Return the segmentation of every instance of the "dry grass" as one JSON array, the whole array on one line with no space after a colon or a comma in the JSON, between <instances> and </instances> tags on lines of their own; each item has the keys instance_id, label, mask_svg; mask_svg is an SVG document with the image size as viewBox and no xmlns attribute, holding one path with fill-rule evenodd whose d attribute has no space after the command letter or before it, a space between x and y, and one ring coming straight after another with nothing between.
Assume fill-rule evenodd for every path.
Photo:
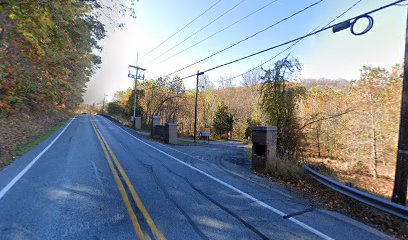
<instances>
[{"instance_id":1,"label":"dry grass","mask_svg":"<svg viewBox=\"0 0 408 240\"><path fill-rule=\"evenodd\" d=\"M298 181L304 178L305 174L303 169L301 165L293 161L285 159L275 159L272 164L267 164L266 168L265 169L265 173L276 178L286 181Z\"/></svg>"},{"instance_id":2,"label":"dry grass","mask_svg":"<svg viewBox=\"0 0 408 240\"><path fill-rule=\"evenodd\" d=\"M342 213L393 236L402 239L408 239L408 223L398 218L375 209L364 204L349 198L326 187L317 182L304 172L301 164L294 162L281 159L266 167L264 171L260 172L261 175L273 181L281 183L290 189L300 194L309 200L313 206L320 208L324 208ZM318 171L331 178L342 182L342 176L338 177L336 172L326 164L319 162L314 162L314 166ZM368 178L365 182L369 183ZM379 181L376 182L381 185Z\"/></svg>"},{"instance_id":3,"label":"dry grass","mask_svg":"<svg viewBox=\"0 0 408 240\"><path fill-rule=\"evenodd\" d=\"M363 163L359 162L351 163L343 161L337 160L333 160L325 158L308 158L307 161L310 164L314 166L318 165L323 166L335 175L335 178L339 181L344 183L347 182L351 182L354 187L373 194L388 200L390 199L392 193L393 185L394 166L389 166L379 165L379 175L377 178L373 178L370 173L369 168Z\"/></svg>"},{"instance_id":4,"label":"dry grass","mask_svg":"<svg viewBox=\"0 0 408 240\"><path fill-rule=\"evenodd\" d=\"M70 115L69 114L63 115L54 111L48 112L31 112L28 114L17 114L10 116L0 118L0 169L10 164L13 160L27 152L49 136L54 131L58 128L55 128Z\"/></svg>"}]
</instances>

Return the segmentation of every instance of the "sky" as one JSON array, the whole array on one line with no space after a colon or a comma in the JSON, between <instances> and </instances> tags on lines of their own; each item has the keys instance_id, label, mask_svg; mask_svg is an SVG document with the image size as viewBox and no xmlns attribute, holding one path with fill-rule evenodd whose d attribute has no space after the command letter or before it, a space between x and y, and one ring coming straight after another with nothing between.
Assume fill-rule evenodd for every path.
<instances>
[{"instance_id":1,"label":"sky","mask_svg":"<svg viewBox=\"0 0 408 240\"><path fill-rule=\"evenodd\" d=\"M317 4L253 37L215 56L177 73L181 78L236 59L304 35L316 28L324 26L354 4L357 0L204 0L197 1L185 0L141 0L134 6L137 18L120 17L116 14L108 13L113 19L126 24L123 29L110 26L106 38L99 43L104 48L101 54L102 62L87 86L84 101L89 104L102 101L104 94L111 100L116 92L133 86L133 80L127 77L129 65L137 65L146 69L144 78L153 79L164 76L200 60L290 16L312 4ZM360 69L364 66L391 68L395 64L403 62L404 52L404 41L407 13L407 6L394 6L370 15L374 18L373 28L366 34L359 36L352 35L349 29L335 33L329 30L302 40L296 45L269 62L266 62L288 46L283 46L233 64L206 73L216 86L221 77L237 76L254 67L264 63L263 67L268 68L277 60L289 56L299 59L302 65L301 78L358 79L360 75ZM394 0L361 0L361 2L335 22L337 23L392 2ZM231 27L174 57L166 59L267 5L269 5ZM363 30L367 25L367 21L363 19L354 25L356 30ZM194 88L195 78L188 78L183 81L187 88ZM238 86L242 78L235 78L233 83ZM109 25L109 21L102 16L101 20ZM181 31L184 26L196 18L198 18Z\"/></svg>"}]
</instances>

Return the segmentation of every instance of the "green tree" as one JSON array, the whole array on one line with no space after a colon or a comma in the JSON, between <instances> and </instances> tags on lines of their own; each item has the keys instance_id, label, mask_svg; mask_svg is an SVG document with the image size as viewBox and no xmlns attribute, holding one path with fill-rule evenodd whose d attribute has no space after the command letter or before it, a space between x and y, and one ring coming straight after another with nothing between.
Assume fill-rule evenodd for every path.
<instances>
[{"instance_id":1,"label":"green tree","mask_svg":"<svg viewBox=\"0 0 408 240\"><path fill-rule=\"evenodd\" d=\"M213 122L214 132L219 135L222 136L222 135L230 132L233 131L233 127L234 119L228 108L222 100L218 107L216 113L215 111L215 116Z\"/></svg>"},{"instance_id":2,"label":"green tree","mask_svg":"<svg viewBox=\"0 0 408 240\"><path fill-rule=\"evenodd\" d=\"M277 136L278 153L280 157L286 157L290 159L301 155L301 144L302 134L299 130L299 120L297 116L297 99L304 94L305 89L292 81L301 68L299 61L297 59L289 60L286 58L276 62L273 69L264 70L264 76L260 77L263 81L261 88L261 105L267 114L268 122L271 125L278 126L278 138Z\"/></svg>"}]
</instances>

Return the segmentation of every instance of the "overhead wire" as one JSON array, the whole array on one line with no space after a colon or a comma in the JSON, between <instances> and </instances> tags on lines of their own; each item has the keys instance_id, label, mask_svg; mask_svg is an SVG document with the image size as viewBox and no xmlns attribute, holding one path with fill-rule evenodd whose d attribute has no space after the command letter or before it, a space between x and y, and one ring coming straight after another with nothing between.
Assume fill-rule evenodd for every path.
<instances>
[{"instance_id":1,"label":"overhead wire","mask_svg":"<svg viewBox=\"0 0 408 240\"><path fill-rule=\"evenodd\" d=\"M100 8L97 8L96 11L101 17L102 15L108 19L109 20L107 24L109 24L113 26L114 27L123 27L124 25L125 24L120 23L119 19L126 16L125 15L126 11L129 11L130 7L128 7L122 4L116 5L111 6L106 4L101 1L102 2L98 2ZM125 11L122 11L117 7L120 6L126 9ZM108 11L108 13L105 12Z\"/></svg>"},{"instance_id":2,"label":"overhead wire","mask_svg":"<svg viewBox=\"0 0 408 240\"><path fill-rule=\"evenodd\" d=\"M280 0L274 0L270 2L247 15L237 20L231 24L225 27L210 35L196 43L186 48L167 58L161 61L160 63L162 63L184 52L196 46L222 32L228 29L246 19L264 9L276 2Z\"/></svg>"},{"instance_id":3,"label":"overhead wire","mask_svg":"<svg viewBox=\"0 0 408 240\"><path fill-rule=\"evenodd\" d=\"M370 11L364 13L354 17L348 19L339 23L332 24L328 26L326 26L320 29L294 39L279 44L251 54L245 56L225 63L219 65L200 72L200 74L208 72L243 60L260 54L275 49L279 47L284 46L297 41L317 34L332 28L342 23L346 22L350 22L354 20L370 14L375 13L382 10L393 6L406 1L408 0L399 0L394 2L393 2ZM178 79L179 80L183 80L197 75L197 73Z\"/></svg>"},{"instance_id":4,"label":"overhead wire","mask_svg":"<svg viewBox=\"0 0 408 240\"><path fill-rule=\"evenodd\" d=\"M115 20L110 16L107 14L102 10L98 10L100 9L96 10L97 12L103 15L109 20L112 22L110 23L114 23L117 21Z\"/></svg>"},{"instance_id":5,"label":"overhead wire","mask_svg":"<svg viewBox=\"0 0 408 240\"><path fill-rule=\"evenodd\" d=\"M226 11L224 12L216 18L199 29L193 33L191 34L180 42L175 45L164 52L152 60L153 61L157 60L159 58L168 52L177 47L188 40L189 39L205 29L206 28L221 18L230 12L243 3L248 0L242 0L240 1L232 7Z\"/></svg>"},{"instance_id":6,"label":"overhead wire","mask_svg":"<svg viewBox=\"0 0 408 240\"><path fill-rule=\"evenodd\" d=\"M246 56L217 66L200 72L201 73L205 73L227 65L234 63L253 56L263 53L282 46L295 42L287 48L280 52L270 59L262 64L258 66L247 71L247 72L251 71L275 58L279 55L286 51L305 38L312 36L332 28L337 25L347 21L351 21L363 16L374 13L393 6L402 6L399 4L408 0L399 0L383 6L370 11L348 19L339 23L331 24L348 12L363 0L359 0L351 6L338 16L334 19L328 23L322 28L320 30L314 30L308 34L302 36L288 41L274 46L252 54ZM175 81L179 81L193 77L198 75L195 73L184 77L175 79ZM245 71L241 76L246 73ZM173 80L168 83L174 82ZM319 28L319 26L315 28L315 29Z\"/></svg>"},{"instance_id":7,"label":"overhead wire","mask_svg":"<svg viewBox=\"0 0 408 240\"><path fill-rule=\"evenodd\" d=\"M209 11L221 2L223 0L219 0L213 4L200 14L185 25L167 38L163 41L157 45L145 54L142 57L142 58L148 55L154 51L165 43L176 35L182 31L198 19Z\"/></svg>"},{"instance_id":8,"label":"overhead wire","mask_svg":"<svg viewBox=\"0 0 408 240\"><path fill-rule=\"evenodd\" d=\"M113 12L113 8L110 6L108 6L101 2L99 2L100 8L97 9L97 12L103 15L109 20L111 21L110 23L115 25L118 21L114 19L108 14L102 9L104 9L109 10L107 11ZM115 14L114 18L118 18L116 14Z\"/></svg>"},{"instance_id":9,"label":"overhead wire","mask_svg":"<svg viewBox=\"0 0 408 240\"><path fill-rule=\"evenodd\" d=\"M165 76L169 76L174 74L191 67L195 65L211 58L227 50L232 48L258 35L259 34L264 32L271 28L276 26L281 23L286 21L299 14L304 12L313 7L324 1L325 0L317 0L319 1L313 3L298 11L290 15L259 31L245 38L238 41L233 44L218 51L204 58L186 66L182 68L171 73L165 75Z\"/></svg>"},{"instance_id":10,"label":"overhead wire","mask_svg":"<svg viewBox=\"0 0 408 240\"><path fill-rule=\"evenodd\" d=\"M271 61L277 57L290 49L296 45L304 39L300 39L292 44L269 59L262 63L238 75L227 79L226 81L230 81L236 78L243 76L248 73L258 68ZM364 0L358 0L348 8L335 18L329 22L325 25L323 26L325 27L329 26L331 24L336 21L347 13L356 6ZM316 31L320 26L315 27L310 33Z\"/></svg>"}]
</instances>

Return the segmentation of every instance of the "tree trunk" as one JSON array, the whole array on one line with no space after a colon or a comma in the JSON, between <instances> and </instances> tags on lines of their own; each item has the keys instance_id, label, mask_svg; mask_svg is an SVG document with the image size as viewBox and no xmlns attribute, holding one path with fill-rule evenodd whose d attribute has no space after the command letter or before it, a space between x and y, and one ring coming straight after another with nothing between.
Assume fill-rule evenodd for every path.
<instances>
[{"instance_id":1,"label":"tree trunk","mask_svg":"<svg viewBox=\"0 0 408 240\"><path fill-rule=\"evenodd\" d=\"M372 175L375 180L378 176L378 170L377 172L378 166L378 161L377 142L377 136L375 124L375 118L373 108L371 105L370 110L371 129L372 133Z\"/></svg>"},{"instance_id":2,"label":"tree trunk","mask_svg":"<svg viewBox=\"0 0 408 240\"><path fill-rule=\"evenodd\" d=\"M320 127L321 127L319 123L316 129L316 136L317 144L318 156L319 158L321 157L321 153L320 138Z\"/></svg>"}]
</instances>

